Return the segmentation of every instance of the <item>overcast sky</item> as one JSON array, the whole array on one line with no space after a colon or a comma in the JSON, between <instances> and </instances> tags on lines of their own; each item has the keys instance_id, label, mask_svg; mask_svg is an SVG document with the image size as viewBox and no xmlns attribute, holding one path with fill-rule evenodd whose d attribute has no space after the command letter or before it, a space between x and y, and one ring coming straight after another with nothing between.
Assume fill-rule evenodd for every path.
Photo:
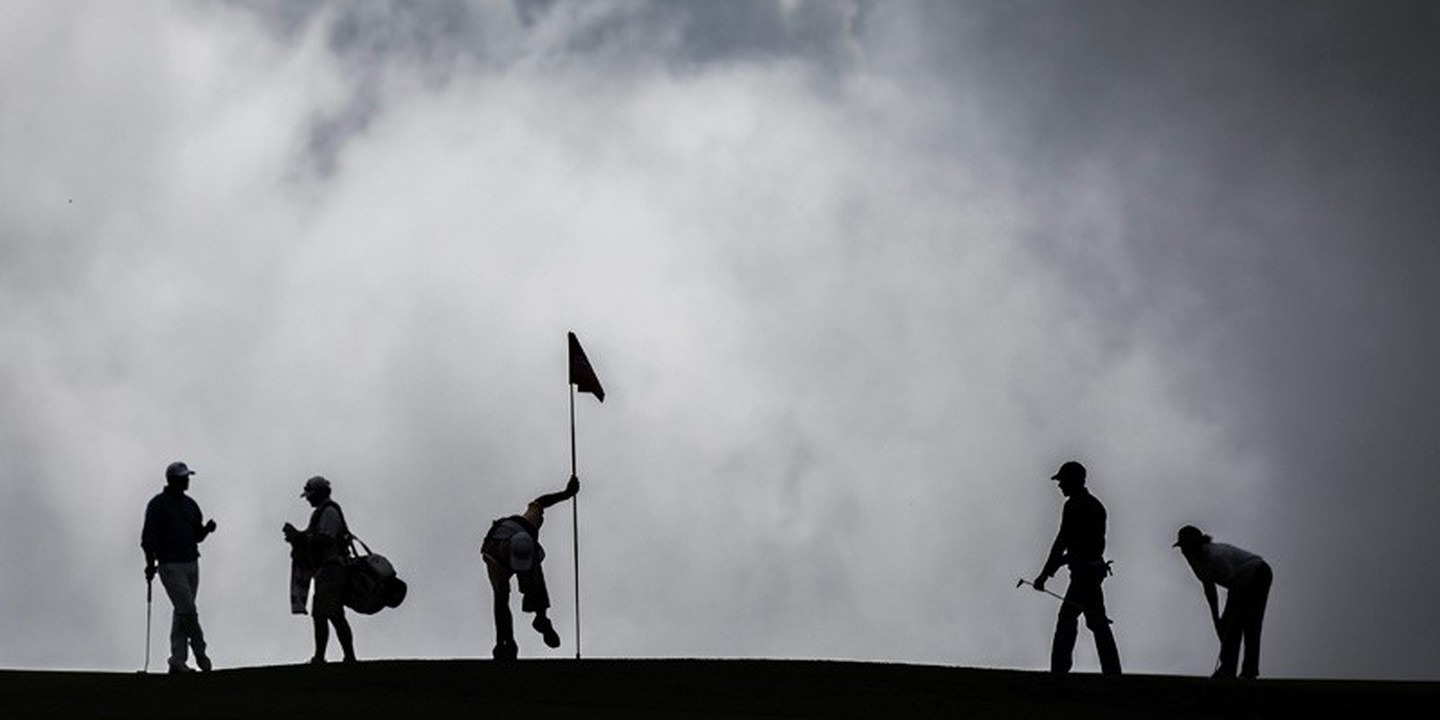
<instances>
[{"instance_id":1,"label":"overcast sky","mask_svg":"<svg viewBox=\"0 0 1440 720\"><path fill-rule=\"evenodd\" d=\"M487 657L494 638L478 543L490 521L563 484L570 469L564 333L580 335L608 395L577 398L582 648L586 656L839 658L1031 669L1046 668L1056 602L1014 584L1037 573L1057 527L1062 499L1049 477L1063 460L1081 459L1110 515L1108 605L1127 672L1209 674L1217 649L1199 585L1170 543L1184 522L1265 556L1275 569L1262 672L1271 676L1440 679L1440 564L1433 559L1440 513L1440 288L1440 7L1424 2L704 2L199 0L142 2L5 0L0 22L0 667L135 669L143 662L145 609L139 534L144 505L175 458L199 470L190 492L220 528L202 547L200 610L217 667L298 662L311 654L309 621L288 615L288 553L278 528L309 516L298 489L310 474L330 476L354 531L395 563L412 590L405 606L354 622L361 657ZM522 657L574 657L571 510L557 507L542 532L562 649L521 633ZM1076 669L1098 669L1089 635L1082 630ZM169 605L157 596L155 648L163 648Z\"/></svg>"}]
</instances>

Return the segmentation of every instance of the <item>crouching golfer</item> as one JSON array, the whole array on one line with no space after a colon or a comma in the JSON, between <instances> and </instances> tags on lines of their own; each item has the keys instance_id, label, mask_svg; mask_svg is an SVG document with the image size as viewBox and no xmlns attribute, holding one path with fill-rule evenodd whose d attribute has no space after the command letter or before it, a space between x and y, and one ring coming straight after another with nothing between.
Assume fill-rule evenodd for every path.
<instances>
[{"instance_id":1,"label":"crouching golfer","mask_svg":"<svg viewBox=\"0 0 1440 720\"><path fill-rule=\"evenodd\" d=\"M1258 677L1263 618L1273 577L1271 568L1260 556L1227 544L1215 542L1195 526L1187 525L1180 529L1175 543L1201 583L1221 645L1218 667L1212 678L1235 678L1242 637L1245 649L1243 665L1239 676L1250 680ZM1218 609L1216 585L1228 589L1223 615Z\"/></svg>"},{"instance_id":2,"label":"crouching golfer","mask_svg":"<svg viewBox=\"0 0 1440 720\"><path fill-rule=\"evenodd\" d=\"M344 613L343 598L346 582L346 562L350 551L350 535L341 508L331 497L332 490L330 482L325 477L313 476L305 482L301 496L314 508L306 529L302 532L287 522L282 529L287 540L295 549L293 555L298 571L292 571L292 612L303 613L305 587L313 576L314 593L311 610L314 635L315 654L310 661L313 665L325 663L330 628L332 624L346 663L356 662L352 631Z\"/></svg>"},{"instance_id":3,"label":"crouching golfer","mask_svg":"<svg viewBox=\"0 0 1440 720\"><path fill-rule=\"evenodd\" d=\"M484 539L481 549L493 594L493 609L496 632L496 643L492 655L497 660L516 659L518 647L514 638L513 617L509 606L510 576L516 576L522 599L522 611L536 615L531 626L543 636L545 644L553 649L560 646L560 638L547 614L550 604L542 569L544 552L538 541L539 530L543 523L545 509L575 496L580 488L578 478L572 475L563 491L540 496L531 502L522 514L495 520Z\"/></svg>"}]
</instances>

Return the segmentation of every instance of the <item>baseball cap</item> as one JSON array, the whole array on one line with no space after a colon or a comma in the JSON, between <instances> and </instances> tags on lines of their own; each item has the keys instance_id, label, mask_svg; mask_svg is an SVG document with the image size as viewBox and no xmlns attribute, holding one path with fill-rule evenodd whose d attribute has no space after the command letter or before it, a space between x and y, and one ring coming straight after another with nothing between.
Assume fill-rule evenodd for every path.
<instances>
[{"instance_id":1,"label":"baseball cap","mask_svg":"<svg viewBox=\"0 0 1440 720\"><path fill-rule=\"evenodd\" d=\"M517 572L523 572L529 570L533 566L535 558L535 543L533 537L527 532L517 532L509 538L509 562L511 569Z\"/></svg>"},{"instance_id":2,"label":"baseball cap","mask_svg":"<svg viewBox=\"0 0 1440 720\"><path fill-rule=\"evenodd\" d=\"M196 474L195 471L191 470L186 463L179 461L171 462L167 467L166 472L167 479L171 478L186 477Z\"/></svg>"},{"instance_id":3,"label":"baseball cap","mask_svg":"<svg viewBox=\"0 0 1440 720\"><path fill-rule=\"evenodd\" d=\"M307 497L311 494L328 491L332 488L330 482L322 476L317 475L308 479L304 485L301 495L301 497Z\"/></svg>"},{"instance_id":4,"label":"baseball cap","mask_svg":"<svg viewBox=\"0 0 1440 720\"><path fill-rule=\"evenodd\" d=\"M1204 533L1199 529L1192 525L1185 525L1178 530L1176 542L1171 547L1179 547L1185 544L1194 543L1202 541L1205 537Z\"/></svg>"},{"instance_id":5,"label":"baseball cap","mask_svg":"<svg viewBox=\"0 0 1440 720\"><path fill-rule=\"evenodd\" d=\"M1082 464L1076 461L1068 461L1063 463L1055 475L1050 478L1053 480L1059 480L1071 477L1083 481L1086 477L1086 469Z\"/></svg>"}]
</instances>

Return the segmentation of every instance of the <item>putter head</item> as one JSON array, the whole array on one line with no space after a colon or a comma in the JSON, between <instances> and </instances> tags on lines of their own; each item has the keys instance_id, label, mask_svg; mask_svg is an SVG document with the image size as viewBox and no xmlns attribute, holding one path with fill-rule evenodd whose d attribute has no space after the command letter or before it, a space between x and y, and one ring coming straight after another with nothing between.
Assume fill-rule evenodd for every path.
<instances>
[{"instance_id":1,"label":"putter head","mask_svg":"<svg viewBox=\"0 0 1440 720\"><path fill-rule=\"evenodd\" d=\"M1018 588L1024 585L1026 581L1024 581L1026 580L1022 578L1018 580L1015 587Z\"/></svg>"}]
</instances>

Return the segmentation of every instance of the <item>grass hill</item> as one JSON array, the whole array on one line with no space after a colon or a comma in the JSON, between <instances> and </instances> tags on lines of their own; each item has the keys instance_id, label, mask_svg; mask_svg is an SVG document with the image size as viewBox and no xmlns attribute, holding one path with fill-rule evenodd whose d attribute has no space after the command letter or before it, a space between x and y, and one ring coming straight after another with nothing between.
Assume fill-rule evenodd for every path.
<instances>
[{"instance_id":1,"label":"grass hill","mask_svg":"<svg viewBox=\"0 0 1440 720\"><path fill-rule=\"evenodd\" d=\"M159 674L74 672L0 671L0 717L7 718L313 718L513 718L525 720L560 718L865 718L1011 718L1027 720L1068 720L1146 718L1431 717L1440 698L1440 683L1307 680L1216 681L1176 676L1054 677L1044 673L911 665L810 661L690 660L586 660L580 661L373 661L350 665L256 667L174 677Z\"/></svg>"}]
</instances>

